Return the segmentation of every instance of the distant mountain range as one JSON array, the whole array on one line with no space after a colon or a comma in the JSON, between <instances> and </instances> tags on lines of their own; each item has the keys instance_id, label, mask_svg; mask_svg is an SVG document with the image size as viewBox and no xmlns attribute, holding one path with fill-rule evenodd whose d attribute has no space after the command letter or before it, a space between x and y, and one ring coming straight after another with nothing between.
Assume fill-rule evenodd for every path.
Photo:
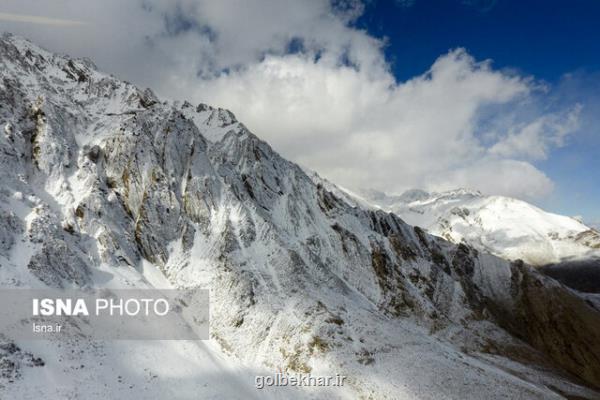
<instances>
[{"instance_id":1,"label":"distant mountain range","mask_svg":"<svg viewBox=\"0 0 600 400\"><path fill-rule=\"evenodd\" d=\"M600 259L600 232L576 219L547 212L526 202L512 198L500 196L484 196L480 192L462 189L430 194L421 190L410 190L399 196L388 196L383 193L370 190L362 191L357 197L364 202L387 211L395 213L409 224L423 227L430 233L456 243L464 242L476 248L509 260L520 259L534 266L540 266L554 263L594 258Z\"/></svg>"}]
</instances>

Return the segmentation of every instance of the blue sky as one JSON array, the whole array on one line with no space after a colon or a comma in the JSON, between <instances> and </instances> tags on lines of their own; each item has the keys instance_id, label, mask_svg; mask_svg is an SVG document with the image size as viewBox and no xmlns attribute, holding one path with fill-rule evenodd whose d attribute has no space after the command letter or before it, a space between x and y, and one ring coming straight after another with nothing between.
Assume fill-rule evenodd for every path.
<instances>
[{"instance_id":1,"label":"blue sky","mask_svg":"<svg viewBox=\"0 0 600 400\"><path fill-rule=\"evenodd\" d=\"M496 68L514 69L522 74L531 75L548 83L552 94L546 100L562 104L580 103L584 106L582 114L582 126L568 141L565 146L553 150L551 156L536 165L554 181L556 187L552 195L539 200L539 204L554 211L569 215L584 215L589 221L600 221L600 1L587 0L563 1L474 0L470 1L450 0L417 0L413 1L373 1L366 4L365 11L356 24L376 36L387 38L385 53L397 80L407 80L428 70L434 60L449 49L463 47L477 59L491 59Z\"/></svg>"},{"instance_id":2,"label":"blue sky","mask_svg":"<svg viewBox=\"0 0 600 400\"><path fill-rule=\"evenodd\" d=\"M314 170L334 182L351 189L370 188L397 194L412 187L435 191L467 187L487 193L517 197L565 215L582 215L588 222L600 221L600 159L600 28L600 1L422 0L242 0L130 0L41 2L37 0L3 0L0 6L0 29L23 35L50 50L78 57L90 57L102 70L144 87L150 87L161 97L207 103L232 110L240 120L284 156Z\"/></svg>"},{"instance_id":3,"label":"blue sky","mask_svg":"<svg viewBox=\"0 0 600 400\"><path fill-rule=\"evenodd\" d=\"M416 0L412 2L403 1L374 1L367 3L364 13L357 24L375 35L388 37L386 55L392 62L395 75L400 79L406 79L427 70L433 60L451 48L464 47L477 59L492 59L497 68L517 68L524 72L555 83L566 73L582 69L594 71L600 69L600 2L592 0L557 1L479 0L466 1L456 0Z\"/></svg>"}]
</instances>

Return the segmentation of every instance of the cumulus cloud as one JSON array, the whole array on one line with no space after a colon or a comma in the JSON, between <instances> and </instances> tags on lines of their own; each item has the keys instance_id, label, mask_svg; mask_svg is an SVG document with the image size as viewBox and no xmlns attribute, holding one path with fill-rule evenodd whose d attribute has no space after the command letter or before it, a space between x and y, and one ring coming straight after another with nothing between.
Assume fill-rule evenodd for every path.
<instances>
[{"instance_id":1,"label":"cumulus cloud","mask_svg":"<svg viewBox=\"0 0 600 400\"><path fill-rule=\"evenodd\" d=\"M65 29L10 21L3 28L23 34L55 50L92 58L104 69L172 98L193 100L229 108L252 130L285 156L317 171L332 180L348 187L368 187L393 192L415 187L437 190L466 186L492 193L528 198L543 196L552 190L552 182L532 162L549 157L553 148L561 146L578 125L578 107L568 110L548 110L530 105L540 103L540 85L532 78L494 69L490 61L477 61L463 49L454 49L434 60L429 70L405 82L396 81L384 56L385 39L371 36L353 24L364 8L358 0L316 0L306 1L280 0L180 1L96 2L66 1L59 3L5 0L2 11L13 14L36 15L75 21L86 21L86 25Z\"/></svg>"},{"instance_id":2,"label":"cumulus cloud","mask_svg":"<svg viewBox=\"0 0 600 400\"><path fill-rule=\"evenodd\" d=\"M552 188L552 183L543 173L526 161L522 150L532 146L531 151L548 151L550 147L561 144L562 138L573 130L577 114L532 116L533 120L524 125L516 123L515 128L497 136L493 144L486 146L477 123L480 108L528 101L535 88L530 79L493 70L489 62L477 62L461 48L441 56L427 72L406 82L398 83L385 71L376 76L367 76L360 70L297 55L270 57L241 71L204 82L197 88L199 97L207 98L211 103L227 105L237 111L239 116L286 155L321 172L333 180L349 187L370 187L398 192L413 186L436 190L450 189L459 186L473 187L486 192L533 198L546 195Z\"/></svg>"}]
</instances>

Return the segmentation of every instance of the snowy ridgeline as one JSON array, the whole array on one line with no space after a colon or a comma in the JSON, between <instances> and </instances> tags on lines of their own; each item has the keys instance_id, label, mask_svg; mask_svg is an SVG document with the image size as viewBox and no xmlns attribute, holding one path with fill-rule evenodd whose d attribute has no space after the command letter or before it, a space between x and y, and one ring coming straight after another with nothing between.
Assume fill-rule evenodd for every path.
<instances>
[{"instance_id":1,"label":"snowy ridgeline","mask_svg":"<svg viewBox=\"0 0 600 400\"><path fill-rule=\"evenodd\" d=\"M54 55L18 37L6 35L0 39L0 199L0 286L5 288L84 287L132 288L157 287L208 288L211 296L211 340L202 342L172 341L97 342L81 337L38 343L2 336L0 346L0 398L148 398L338 398L455 399L503 398L560 399L566 396L593 399L600 395L590 387L600 385L600 314L590 301L522 263L511 263L464 244L457 245L404 223L399 217L350 199L335 187L316 182L296 165L284 159L237 121L231 112L204 105L162 101L152 93L97 71L91 62ZM281 372L347 377L343 387L256 389L256 377Z\"/></svg>"},{"instance_id":2,"label":"snowy ridgeline","mask_svg":"<svg viewBox=\"0 0 600 400\"><path fill-rule=\"evenodd\" d=\"M409 224L422 227L432 234L458 244L463 242L477 249L511 261L522 260L534 266L541 266L560 262L590 259L600 259L600 234L597 229L583 224L579 219L553 214L542 210L526 202L512 198L500 196L486 196L476 191L461 189L438 193L430 193L420 190L410 190L398 196L391 196L372 190L364 190L357 193L344 189L336 188L349 202L395 213ZM316 175L315 181L324 181Z\"/></svg>"}]
</instances>

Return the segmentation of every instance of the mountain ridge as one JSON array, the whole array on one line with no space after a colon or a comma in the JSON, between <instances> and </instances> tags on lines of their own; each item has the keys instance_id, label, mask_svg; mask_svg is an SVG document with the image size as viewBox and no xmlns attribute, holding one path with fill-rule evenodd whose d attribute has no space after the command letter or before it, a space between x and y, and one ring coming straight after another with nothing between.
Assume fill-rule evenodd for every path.
<instances>
[{"instance_id":1,"label":"mountain ridge","mask_svg":"<svg viewBox=\"0 0 600 400\"><path fill-rule=\"evenodd\" d=\"M510 263L465 245L455 245L407 224L394 214L350 204L282 157L235 119L232 112L204 105L161 101L152 93L98 72L85 62L54 55L18 37L4 35L0 40L0 118L5 132L0 138L0 213L8 223L0 225L0 287L80 287L100 285L145 287L152 284L147 271L152 269L174 287L207 288L211 291L211 342L196 344L179 343L152 351L157 360L142 356L145 344L134 343L129 351L111 342L92 348L83 338L63 346L20 343L18 338L2 338L9 350L14 343L24 351L3 351L0 356L14 363L15 382L2 382L0 391L27 399L44 390L51 399L67 395L100 398L107 387L115 398L125 393L112 379L119 372L142 390L146 398L213 396L220 387L232 398L246 398L250 384L231 369L347 374L349 386L342 390L288 391L286 397L395 398L477 398L485 386L490 398L526 396L530 398L561 398L566 395L593 399L600 385L599 312L582 297L521 263ZM142 380L135 371L160 369L160 358L189 378L174 388L163 369L159 379ZM220 386L200 386L211 367L223 374ZM110 354L116 373L97 363L101 354ZM80 360L68 354L71 349L85 359L86 370L71 367ZM46 364L30 369L26 351ZM46 392L57 381L64 383L55 392ZM202 373L177 367L193 365ZM102 383L94 387L90 375ZM64 382L78 382L69 388ZM227 376L236 383L228 386Z\"/></svg>"},{"instance_id":2,"label":"mountain ridge","mask_svg":"<svg viewBox=\"0 0 600 400\"><path fill-rule=\"evenodd\" d=\"M486 196L479 192L463 188L449 191L429 193L418 189L408 191L399 196L389 196L382 192L369 191L349 192L343 188L349 196L389 212L394 212L410 224L421 226L431 233L455 243L464 242L478 249L512 261L520 259L532 265L539 266L569 261L600 258L600 235L597 230L586 225L577 219L547 212L524 201L504 196Z\"/></svg>"}]
</instances>

